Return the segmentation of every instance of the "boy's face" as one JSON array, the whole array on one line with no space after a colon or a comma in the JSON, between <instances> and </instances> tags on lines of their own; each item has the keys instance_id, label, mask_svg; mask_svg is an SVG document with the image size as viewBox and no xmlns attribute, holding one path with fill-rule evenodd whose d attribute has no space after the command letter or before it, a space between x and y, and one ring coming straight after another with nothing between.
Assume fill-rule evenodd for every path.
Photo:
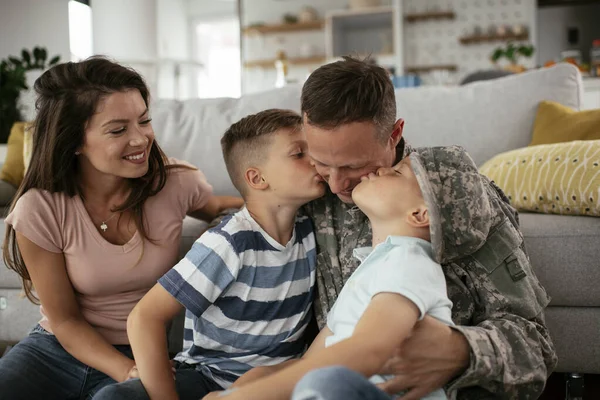
<instances>
[{"instance_id":1,"label":"boy's face","mask_svg":"<svg viewBox=\"0 0 600 400\"><path fill-rule=\"evenodd\" d=\"M375 172L363 177L352 193L352 197L357 206L370 218L376 218L382 220L390 218L396 218L405 215L415 208L424 204L422 193L415 175L410 165L410 159L407 157L392 168L380 168Z\"/></svg>"},{"instance_id":2,"label":"boy's face","mask_svg":"<svg viewBox=\"0 0 600 400\"><path fill-rule=\"evenodd\" d=\"M299 206L322 196L325 191L325 183L310 162L307 152L307 143L301 129L295 131L283 129L274 133L271 142L266 161L261 165L260 170L268 183L272 194L278 197L285 205L290 204Z\"/></svg>"}]
</instances>

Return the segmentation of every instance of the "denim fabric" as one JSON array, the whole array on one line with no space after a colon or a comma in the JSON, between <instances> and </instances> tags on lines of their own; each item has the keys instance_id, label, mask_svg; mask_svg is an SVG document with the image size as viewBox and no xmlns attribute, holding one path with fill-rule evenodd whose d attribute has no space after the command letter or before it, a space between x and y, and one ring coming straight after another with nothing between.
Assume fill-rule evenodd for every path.
<instances>
[{"instance_id":1,"label":"denim fabric","mask_svg":"<svg viewBox=\"0 0 600 400\"><path fill-rule=\"evenodd\" d=\"M176 388L180 400L200 400L207 394L213 391L220 391L224 389L199 371L194 366L181 363L177 363L175 375L176 377ZM139 379L132 379L127 381L106 386L99 391L93 398L93 400L149 400L148 394Z\"/></svg>"},{"instance_id":2,"label":"denim fabric","mask_svg":"<svg viewBox=\"0 0 600 400\"><path fill-rule=\"evenodd\" d=\"M24 400L39 399L52 400L91 399L98 390L107 385L115 382L112 378L78 361L63 348L54 335L44 330L41 326L37 325L30 334L10 350L4 357L0 358L0 398L8 400ZM116 349L128 357L133 358L130 346L124 345L117 345Z\"/></svg>"},{"instance_id":3,"label":"denim fabric","mask_svg":"<svg viewBox=\"0 0 600 400\"><path fill-rule=\"evenodd\" d=\"M292 396L292 400L390 400L394 398L378 388L366 378L360 374L344 367L335 366L315 370L308 373L299 381L295 388Z\"/></svg>"}]
</instances>

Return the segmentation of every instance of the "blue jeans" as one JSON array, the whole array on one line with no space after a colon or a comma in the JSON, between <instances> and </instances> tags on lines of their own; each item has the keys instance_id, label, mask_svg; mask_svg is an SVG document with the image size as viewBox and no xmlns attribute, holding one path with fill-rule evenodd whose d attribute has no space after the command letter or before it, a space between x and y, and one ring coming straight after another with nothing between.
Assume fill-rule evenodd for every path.
<instances>
[{"instance_id":1,"label":"blue jeans","mask_svg":"<svg viewBox=\"0 0 600 400\"><path fill-rule=\"evenodd\" d=\"M44 330L41 326L37 325L30 334L9 351L4 357L0 358L0 398L10 400L17 400L44 399L51 400L90 399L98 390L107 385L115 382L112 378L82 363L69 354L60 344L55 336ZM133 358L130 346L120 345L115 348L128 357Z\"/></svg>"},{"instance_id":2,"label":"blue jeans","mask_svg":"<svg viewBox=\"0 0 600 400\"><path fill-rule=\"evenodd\" d=\"M335 366L314 370L305 375L298 383L295 388L292 396L292 400L390 400L394 398L381 390L362 375L344 367Z\"/></svg>"},{"instance_id":3,"label":"blue jeans","mask_svg":"<svg viewBox=\"0 0 600 400\"><path fill-rule=\"evenodd\" d=\"M295 388L292 396L292 400L391 400L397 398L397 396L392 396L384 392L366 378L360 374L344 367L336 366L314 370L305 375L298 383ZM439 389L426 396L426 400L442 400L447 398L443 390Z\"/></svg>"},{"instance_id":4,"label":"blue jeans","mask_svg":"<svg viewBox=\"0 0 600 400\"><path fill-rule=\"evenodd\" d=\"M194 367L194 366L183 363L177 363L175 375L176 377L176 388L180 400L199 400L212 391L220 391L224 389ZM93 398L93 400L148 400L150 399L140 380L141 379L132 379L125 382L111 384L101 389Z\"/></svg>"}]
</instances>

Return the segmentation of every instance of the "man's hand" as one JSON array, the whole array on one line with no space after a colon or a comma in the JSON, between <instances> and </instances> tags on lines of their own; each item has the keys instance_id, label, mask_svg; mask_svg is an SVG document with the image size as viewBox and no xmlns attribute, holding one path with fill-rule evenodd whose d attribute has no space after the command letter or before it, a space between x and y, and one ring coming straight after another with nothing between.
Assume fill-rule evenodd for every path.
<instances>
[{"instance_id":1,"label":"man's hand","mask_svg":"<svg viewBox=\"0 0 600 400\"><path fill-rule=\"evenodd\" d=\"M395 356L386 364L381 374L395 374L397 376L393 379L378 386L391 395L408 389L408 391L400 400L417 400L437 389L441 388L451 380L465 371L470 361L470 350L467 340L462 334L430 316L426 316L423 320L417 323L410 337L405 340Z\"/></svg>"}]
</instances>

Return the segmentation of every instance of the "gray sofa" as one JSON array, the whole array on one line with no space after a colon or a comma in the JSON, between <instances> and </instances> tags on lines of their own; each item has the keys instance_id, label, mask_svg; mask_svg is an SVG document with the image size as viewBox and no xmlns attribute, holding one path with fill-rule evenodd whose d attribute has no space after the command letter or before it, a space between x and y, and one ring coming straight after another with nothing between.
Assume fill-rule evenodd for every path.
<instances>
[{"instance_id":1,"label":"gray sofa","mask_svg":"<svg viewBox=\"0 0 600 400\"><path fill-rule=\"evenodd\" d=\"M397 90L398 115L406 120L405 137L413 146L458 144L466 147L479 165L498 153L525 146L529 143L538 102L550 99L579 110L582 84L577 68L565 64L551 68L460 87L427 87ZM600 373L600 291L597 285L600 280L600 218L522 213L521 221L526 243L535 271L553 299L546 312L547 322L559 355L558 372ZM235 194L226 172L218 140L229 125L246 115L267 108L275 107L299 110L300 86L289 86L284 88L236 99L190 100L182 102L171 100L156 100L152 106L153 125L159 141L168 155L189 161L201 168L219 194ZM20 296L19 281L13 273L0 266L0 341L15 342L24 336L39 317L38 309ZM182 255L205 227L203 223L189 219L185 224L181 248ZM172 351L180 344L178 329L173 329Z\"/></svg>"}]
</instances>

